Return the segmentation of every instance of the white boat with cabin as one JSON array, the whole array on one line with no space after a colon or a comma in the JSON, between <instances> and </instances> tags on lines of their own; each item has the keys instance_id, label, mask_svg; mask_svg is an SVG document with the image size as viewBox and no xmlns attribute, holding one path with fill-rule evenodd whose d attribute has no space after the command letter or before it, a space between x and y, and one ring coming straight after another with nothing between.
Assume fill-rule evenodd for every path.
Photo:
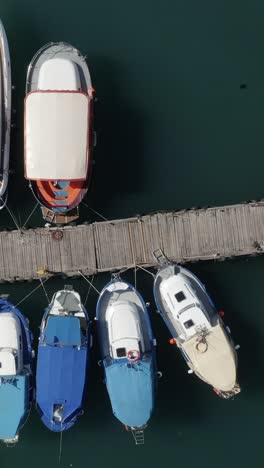
<instances>
[{"instance_id":1,"label":"white boat with cabin","mask_svg":"<svg viewBox=\"0 0 264 468\"><path fill-rule=\"evenodd\" d=\"M215 306L206 291L205 287L192 272L178 265L170 264L162 267L156 275L154 283L154 297L158 308L173 337L170 342L177 345L190 368L190 373L194 372L198 377L213 387L216 393L223 398L228 398L240 392L240 387L237 381L237 357L236 348L231 338L230 331L225 325Z\"/></svg>"}]
</instances>

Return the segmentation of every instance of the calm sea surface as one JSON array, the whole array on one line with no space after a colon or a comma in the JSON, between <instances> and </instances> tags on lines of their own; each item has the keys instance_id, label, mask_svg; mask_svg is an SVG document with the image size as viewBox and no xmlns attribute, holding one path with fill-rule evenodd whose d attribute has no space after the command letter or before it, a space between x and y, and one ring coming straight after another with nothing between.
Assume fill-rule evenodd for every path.
<instances>
[{"instance_id":1,"label":"calm sea surface","mask_svg":"<svg viewBox=\"0 0 264 468\"><path fill-rule=\"evenodd\" d=\"M14 172L9 184L9 206L22 226L35 204L23 176L23 99L27 65L36 51L48 41L68 41L85 53L97 93L96 122L98 145L96 152L96 168L91 192L85 201L108 218L123 217L159 210L232 203L264 196L264 67L263 54L264 32L264 5L262 1L247 2L180 0L146 1L96 0L92 2L82 0L66 1L1 0L0 12L9 40L12 64L13 100L15 129L12 138L11 166ZM145 436L145 446L135 447L132 439L113 416L97 361L99 357L97 339L94 346L84 415L70 432L63 434L62 467L109 467L121 468L173 466L208 468L261 467L263 463L264 373L264 298L263 293L264 257L233 262L196 264L192 269L206 285L217 305L226 312L225 319L232 331L235 342L241 345L239 353L239 378L243 391L234 401L224 401L216 397L212 390L193 376L187 375L187 368L178 352L168 344L169 335L154 307L151 276L140 272L137 278L138 288L146 300L151 302L151 319L158 342L158 366L162 373L155 412ZM0 446L0 468L15 467L42 468L58 466L59 436L45 429L34 408L28 422L20 434L20 442L16 448L10 449ZM29 318L37 346L38 328L47 302L43 291L39 290L21 305L21 309ZM0 285L0 293L9 293L11 301L18 302L38 284ZM63 279L52 279L46 284L49 296L64 285ZM82 280L73 280L73 286L86 298L87 284ZM6 211L0 213L0 227L12 227L11 219ZM91 315L95 314L96 294L92 292L86 303ZM90 210L81 206L81 221L96 219ZM101 289L110 275L102 275L95 280L96 288ZM39 210L30 221L31 226L43 225ZM133 273L128 273L124 278L133 281Z\"/></svg>"}]
</instances>

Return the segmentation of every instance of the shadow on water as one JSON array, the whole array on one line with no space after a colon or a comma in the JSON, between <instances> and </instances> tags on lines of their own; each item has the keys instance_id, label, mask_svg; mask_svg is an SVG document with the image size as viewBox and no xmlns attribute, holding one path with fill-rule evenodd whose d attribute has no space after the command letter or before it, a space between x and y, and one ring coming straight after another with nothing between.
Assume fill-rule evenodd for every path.
<instances>
[{"instance_id":1,"label":"shadow on water","mask_svg":"<svg viewBox=\"0 0 264 468\"><path fill-rule=\"evenodd\" d=\"M137 109L129 99L123 85L125 81L125 72L117 62L102 58L89 57L89 65L98 100L95 104L95 127L97 134L97 146L95 150L95 166L91 189L84 202L106 215L109 211L112 199L117 195L121 197L138 192L144 184L144 143L145 139L144 130L145 117L141 109ZM88 209L86 217L91 218L91 213ZM83 216L86 208L82 206ZM120 216L128 215L120 212ZM118 206L115 212L119 213Z\"/></svg>"}]
</instances>

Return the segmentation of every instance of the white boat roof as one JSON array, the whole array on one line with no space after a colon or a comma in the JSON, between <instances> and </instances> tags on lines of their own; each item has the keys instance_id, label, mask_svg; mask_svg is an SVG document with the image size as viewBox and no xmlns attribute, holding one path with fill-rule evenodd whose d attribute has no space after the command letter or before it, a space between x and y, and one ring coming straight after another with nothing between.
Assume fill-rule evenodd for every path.
<instances>
[{"instance_id":1,"label":"white boat roof","mask_svg":"<svg viewBox=\"0 0 264 468\"><path fill-rule=\"evenodd\" d=\"M190 338L192 336L196 335L198 329L205 328L210 329L211 325L202 308L202 304L195 295L192 289L182 275L173 275L162 281L160 287L160 292L165 303L171 315L171 319L178 331L179 335L182 340Z\"/></svg>"},{"instance_id":2,"label":"white boat roof","mask_svg":"<svg viewBox=\"0 0 264 468\"><path fill-rule=\"evenodd\" d=\"M72 61L64 58L54 58L46 61L40 66L38 81L38 90L73 90L78 91L81 87L80 78L80 74L76 64Z\"/></svg>"},{"instance_id":3,"label":"white boat roof","mask_svg":"<svg viewBox=\"0 0 264 468\"><path fill-rule=\"evenodd\" d=\"M19 336L21 333L21 326L19 320L16 316L11 313L2 313L0 316L0 348L9 348L18 349L19 345Z\"/></svg>"},{"instance_id":4,"label":"white boat roof","mask_svg":"<svg viewBox=\"0 0 264 468\"><path fill-rule=\"evenodd\" d=\"M137 308L133 303L123 302L116 302L114 305L110 306L106 314L106 319L109 324L110 340L113 342L126 338L131 338L140 339L141 335L139 325L139 320Z\"/></svg>"},{"instance_id":5,"label":"white boat roof","mask_svg":"<svg viewBox=\"0 0 264 468\"><path fill-rule=\"evenodd\" d=\"M87 172L88 153L89 96L81 92L68 91L56 91L52 92L46 91L36 91L27 95L25 102L25 170L27 178L33 180L85 180Z\"/></svg>"},{"instance_id":6,"label":"white boat roof","mask_svg":"<svg viewBox=\"0 0 264 468\"><path fill-rule=\"evenodd\" d=\"M15 375L17 371L16 370L16 365L15 356L12 351L12 349L5 349L0 351L0 375L2 376Z\"/></svg>"},{"instance_id":7,"label":"white boat roof","mask_svg":"<svg viewBox=\"0 0 264 468\"><path fill-rule=\"evenodd\" d=\"M121 302L116 302L108 308L106 315L106 320L108 323L109 335L109 339L114 359L115 358L124 358L129 350L135 350L140 351L139 343L140 341L143 347L143 337L140 331L140 328L138 312L136 305L130 302L119 301Z\"/></svg>"}]
</instances>

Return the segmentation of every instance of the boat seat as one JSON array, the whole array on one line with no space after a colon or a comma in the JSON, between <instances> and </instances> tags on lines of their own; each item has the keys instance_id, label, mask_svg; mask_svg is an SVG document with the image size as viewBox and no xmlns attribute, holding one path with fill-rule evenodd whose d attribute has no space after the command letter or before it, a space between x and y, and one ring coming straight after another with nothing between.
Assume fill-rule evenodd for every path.
<instances>
[{"instance_id":1,"label":"boat seat","mask_svg":"<svg viewBox=\"0 0 264 468\"><path fill-rule=\"evenodd\" d=\"M40 66L38 82L38 90L74 90L78 91L81 87L80 78L79 72L76 64L72 61L61 58L52 58L54 59L47 60Z\"/></svg>"}]
</instances>

